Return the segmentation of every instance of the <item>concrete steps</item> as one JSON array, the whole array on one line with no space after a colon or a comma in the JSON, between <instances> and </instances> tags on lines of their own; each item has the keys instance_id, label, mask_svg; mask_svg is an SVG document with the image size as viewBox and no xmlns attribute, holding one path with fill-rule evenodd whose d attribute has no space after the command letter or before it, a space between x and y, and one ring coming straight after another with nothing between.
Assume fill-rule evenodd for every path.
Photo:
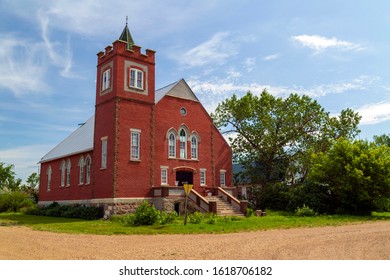
<instances>
[{"instance_id":1,"label":"concrete steps","mask_svg":"<svg viewBox=\"0 0 390 280\"><path fill-rule=\"evenodd\" d=\"M245 215L238 210L234 208L231 204L226 201L221 197L217 196L208 196L205 198L209 201L215 201L217 205L217 215L220 216L243 216Z\"/></svg>"}]
</instances>

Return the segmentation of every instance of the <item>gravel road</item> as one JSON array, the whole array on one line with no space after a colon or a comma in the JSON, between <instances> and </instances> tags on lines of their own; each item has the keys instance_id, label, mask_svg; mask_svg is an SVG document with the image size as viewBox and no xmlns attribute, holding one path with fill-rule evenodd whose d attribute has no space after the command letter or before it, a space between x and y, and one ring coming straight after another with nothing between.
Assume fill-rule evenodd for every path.
<instances>
[{"instance_id":1,"label":"gravel road","mask_svg":"<svg viewBox=\"0 0 390 280\"><path fill-rule=\"evenodd\" d=\"M358 224L330 227L283 229L229 234L168 235L119 235L111 236L76 234L69 234L35 231L29 228L20 226L0 226L0 260L39 260L43 259L56 260L75 260L79 259L90 260L117 260L121 259L134 260L157 260L162 259L171 260L178 259L182 260L197 259L203 260L224 259L236 260L257 259L280 260L286 259L303 260L314 260L318 259L333 260L349 259L372 260L390 260L390 221L381 221Z\"/></svg>"}]
</instances>

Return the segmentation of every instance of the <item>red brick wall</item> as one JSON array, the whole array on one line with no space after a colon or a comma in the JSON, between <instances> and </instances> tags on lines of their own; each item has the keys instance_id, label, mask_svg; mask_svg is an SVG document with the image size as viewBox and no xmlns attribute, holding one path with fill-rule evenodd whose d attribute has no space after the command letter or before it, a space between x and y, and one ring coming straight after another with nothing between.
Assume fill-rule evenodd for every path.
<instances>
[{"instance_id":1,"label":"red brick wall","mask_svg":"<svg viewBox=\"0 0 390 280\"><path fill-rule=\"evenodd\" d=\"M52 201L67 200L86 199L90 199L92 195L93 185L92 187L93 169L91 169L91 184L79 184L79 170L80 172L79 163L80 157L83 156L85 160L88 154L93 159L93 154L91 150L91 152L87 153L78 154L71 156L54 160L53 161L45 162L41 164L40 183L40 201ZM65 182L65 186L61 188L61 170L60 168L63 160L67 161L69 158L71 162L70 186L66 186L66 179ZM47 170L50 166L52 170L52 175L50 191L49 192L47 188L48 182Z\"/></svg>"}]
</instances>

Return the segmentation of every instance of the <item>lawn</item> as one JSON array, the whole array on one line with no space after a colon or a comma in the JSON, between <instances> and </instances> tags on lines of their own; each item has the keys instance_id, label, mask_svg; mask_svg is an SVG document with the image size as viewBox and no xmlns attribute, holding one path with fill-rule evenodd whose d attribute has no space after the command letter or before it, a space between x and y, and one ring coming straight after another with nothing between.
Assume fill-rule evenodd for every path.
<instances>
[{"instance_id":1,"label":"lawn","mask_svg":"<svg viewBox=\"0 0 390 280\"><path fill-rule=\"evenodd\" d=\"M141 226L126 227L121 223L117 221L94 220L96 221L64 218L28 215L17 213L0 213L0 226L8 226L21 225L29 227L35 230L80 234L96 234L105 235L128 234L216 234L275 229L305 227L337 226L346 224L368 222L382 220L390 220L390 213L373 213L369 216L324 215L312 217L298 217L290 213L274 212L268 212L267 216L263 217L237 218L227 218L219 217L212 223L203 222L199 224L192 224L188 223L184 226L182 217L177 218L174 223L165 225Z\"/></svg>"}]
</instances>

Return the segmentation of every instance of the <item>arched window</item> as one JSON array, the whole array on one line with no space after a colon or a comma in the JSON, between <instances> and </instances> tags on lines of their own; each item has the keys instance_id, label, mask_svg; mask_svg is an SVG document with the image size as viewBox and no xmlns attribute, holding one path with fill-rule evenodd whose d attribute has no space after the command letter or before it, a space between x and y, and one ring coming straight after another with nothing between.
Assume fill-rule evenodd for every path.
<instances>
[{"instance_id":1,"label":"arched window","mask_svg":"<svg viewBox=\"0 0 390 280\"><path fill-rule=\"evenodd\" d=\"M47 173L46 171L47 177L47 191L50 191L51 187L52 174L52 170L50 165L47 169Z\"/></svg>"},{"instance_id":2,"label":"arched window","mask_svg":"<svg viewBox=\"0 0 390 280\"><path fill-rule=\"evenodd\" d=\"M196 136L194 134L191 138L191 159L198 159L198 140Z\"/></svg>"},{"instance_id":3,"label":"arched window","mask_svg":"<svg viewBox=\"0 0 390 280\"><path fill-rule=\"evenodd\" d=\"M71 171L71 162L69 158L67 162L66 173L66 186L70 186L70 181L71 175L70 177Z\"/></svg>"},{"instance_id":4,"label":"arched window","mask_svg":"<svg viewBox=\"0 0 390 280\"><path fill-rule=\"evenodd\" d=\"M175 158L176 156L176 137L174 132L170 132L168 138L168 145L169 157L171 158Z\"/></svg>"},{"instance_id":5,"label":"arched window","mask_svg":"<svg viewBox=\"0 0 390 280\"><path fill-rule=\"evenodd\" d=\"M64 160L63 160L60 167L61 173L61 187L64 187L65 185L65 179L66 171L67 167L66 169L66 164Z\"/></svg>"},{"instance_id":6,"label":"arched window","mask_svg":"<svg viewBox=\"0 0 390 280\"><path fill-rule=\"evenodd\" d=\"M85 182L86 184L90 184L91 176L91 157L88 155L86 158L85 164L86 170Z\"/></svg>"},{"instance_id":7,"label":"arched window","mask_svg":"<svg viewBox=\"0 0 390 280\"><path fill-rule=\"evenodd\" d=\"M186 131L183 129L181 129L179 133L180 147L180 157L181 159L185 159L187 157L186 148L187 150L186 143Z\"/></svg>"},{"instance_id":8,"label":"arched window","mask_svg":"<svg viewBox=\"0 0 390 280\"><path fill-rule=\"evenodd\" d=\"M85 165L84 158L85 157L81 156L79 162L79 183L80 185L84 184L84 178L85 172L84 174L85 170L84 167Z\"/></svg>"}]
</instances>

